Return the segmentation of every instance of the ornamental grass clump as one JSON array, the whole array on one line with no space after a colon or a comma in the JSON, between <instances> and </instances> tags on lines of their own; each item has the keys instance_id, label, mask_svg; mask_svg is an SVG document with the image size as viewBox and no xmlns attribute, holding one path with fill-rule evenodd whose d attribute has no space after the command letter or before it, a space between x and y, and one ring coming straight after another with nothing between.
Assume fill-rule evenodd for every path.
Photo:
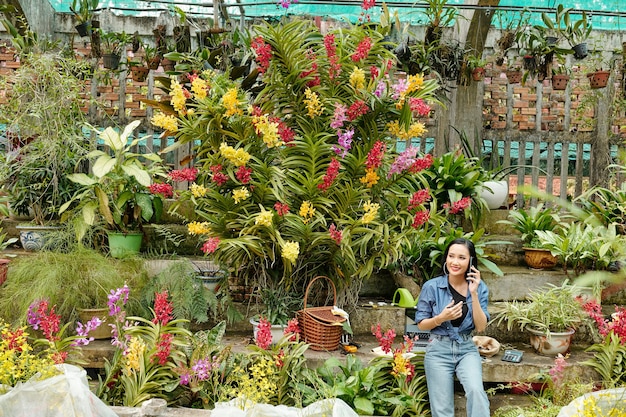
<instances>
[{"instance_id":1,"label":"ornamental grass clump","mask_svg":"<svg viewBox=\"0 0 626 417\"><path fill-rule=\"evenodd\" d=\"M331 277L341 289L398 260L406 246L440 218L437 203L428 192L425 171L433 160L410 142L426 133L425 121L438 97L439 86L435 80L425 80L419 75L395 74L394 59L381 32L360 26L334 30L323 35L311 22L296 20L286 23L262 25L254 28L252 46L260 76L262 90L255 96L246 91L239 82L231 80L228 74L199 68L184 81L179 78L160 78L159 82L168 95L163 102L148 102L160 109L151 121L176 137L176 146L195 142L197 174L189 190L176 195L179 204L190 201L195 210L189 221L189 232L198 237L202 251L237 274L262 283L276 282L288 289L303 290L309 277L323 275Z\"/></svg>"}]
</instances>

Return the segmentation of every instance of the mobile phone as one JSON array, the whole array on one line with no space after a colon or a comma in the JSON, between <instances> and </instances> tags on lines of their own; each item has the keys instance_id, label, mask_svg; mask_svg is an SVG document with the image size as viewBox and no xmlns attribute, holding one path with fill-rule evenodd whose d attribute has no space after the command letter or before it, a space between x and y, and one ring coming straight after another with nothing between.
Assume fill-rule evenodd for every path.
<instances>
[{"instance_id":1,"label":"mobile phone","mask_svg":"<svg viewBox=\"0 0 626 417\"><path fill-rule=\"evenodd\" d=\"M467 279L467 277L470 272L473 265L473 257L470 257L469 260L469 264L465 274L465 278Z\"/></svg>"}]
</instances>

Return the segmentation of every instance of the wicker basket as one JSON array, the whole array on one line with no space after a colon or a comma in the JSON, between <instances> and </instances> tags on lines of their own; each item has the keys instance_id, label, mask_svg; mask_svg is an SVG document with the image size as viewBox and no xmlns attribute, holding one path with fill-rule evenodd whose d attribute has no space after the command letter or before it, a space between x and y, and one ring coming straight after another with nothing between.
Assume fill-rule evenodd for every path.
<instances>
[{"instance_id":1,"label":"wicker basket","mask_svg":"<svg viewBox=\"0 0 626 417\"><path fill-rule=\"evenodd\" d=\"M330 351L338 349L343 329L342 325L346 318L332 314L333 306L325 306L307 308L307 300L310 288L315 281L319 279L324 279L328 280L333 291L333 305L336 303L336 290L333 282L327 277L323 276L319 276L310 281L306 289L304 300L303 309L297 312L296 316L302 331L303 340L310 345L310 349L318 351Z\"/></svg>"}]
</instances>

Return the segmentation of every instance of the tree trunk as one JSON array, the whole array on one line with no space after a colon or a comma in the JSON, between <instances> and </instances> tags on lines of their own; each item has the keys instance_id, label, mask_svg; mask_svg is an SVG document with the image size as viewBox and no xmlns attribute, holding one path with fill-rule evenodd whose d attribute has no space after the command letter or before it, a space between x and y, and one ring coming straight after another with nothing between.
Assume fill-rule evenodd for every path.
<instances>
[{"instance_id":1,"label":"tree trunk","mask_svg":"<svg viewBox=\"0 0 626 417\"><path fill-rule=\"evenodd\" d=\"M400 288L406 288L410 292L414 299L418 298L421 291L421 287L415 282L411 276L402 273L398 271L392 271L392 276L397 287Z\"/></svg>"}]
</instances>

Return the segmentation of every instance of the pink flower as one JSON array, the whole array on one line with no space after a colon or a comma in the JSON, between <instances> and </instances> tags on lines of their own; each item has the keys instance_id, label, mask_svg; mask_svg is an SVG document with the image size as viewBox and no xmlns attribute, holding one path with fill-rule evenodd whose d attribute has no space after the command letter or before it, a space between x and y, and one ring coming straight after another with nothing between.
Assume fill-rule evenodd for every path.
<instances>
[{"instance_id":1,"label":"pink flower","mask_svg":"<svg viewBox=\"0 0 626 417\"><path fill-rule=\"evenodd\" d=\"M387 177L388 179L392 177L393 174L400 174L411 167L415 161L415 157L418 151L417 147L410 146L401 153L400 153L392 164L388 172Z\"/></svg>"},{"instance_id":2,"label":"pink flower","mask_svg":"<svg viewBox=\"0 0 626 417\"><path fill-rule=\"evenodd\" d=\"M385 151L385 146L382 141L378 141L374 143L372 149L368 152L367 159L365 165L367 169L374 169L380 167Z\"/></svg>"},{"instance_id":3,"label":"pink flower","mask_svg":"<svg viewBox=\"0 0 626 417\"><path fill-rule=\"evenodd\" d=\"M333 118L330 123L330 127L334 129L338 129L342 127L344 122L347 121L346 112L348 108L344 105L336 102Z\"/></svg>"},{"instance_id":4,"label":"pink flower","mask_svg":"<svg viewBox=\"0 0 626 417\"><path fill-rule=\"evenodd\" d=\"M243 166L240 166L235 174L237 179L243 184L248 184L251 178L252 169L251 168L247 168Z\"/></svg>"},{"instance_id":5,"label":"pink flower","mask_svg":"<svg viewBox=\"0 0 626 417\"><path fill-rule=\"evenodd\" d=\"M430 212L428 211L419 211L415 213L414 218L412 223L412 227L416 229L423 225L424 224L429 220L430 216Z\"/></svg>"},{"instance_id":6,"label":"pink flower","mask_svg":"<svg viewBox=\"0 0 626 417\"><path fill-rule=\"evenodd\" d=\"M271 344L272 340L271 329L271 325L269 321L264 318L260 318L259 322L255 341L256 345L262 349L267 349Z\"/></svg>"},{"instance_id":7,"label":"pink flower","mask_svg":"<svg viewBox=\"0 0 626 417\"><path fill-rule=\"evenodd\" d=\"M172 181L178 182L182 182L186 181L191 182L195 181L198 173L198 169L194 167L190 168L186 168L178 170L172 170L168 175Z\"/></svg>"},{"instance_id":8,"label":"pink flower","mask_svg":"<svg viewBox=\"0 0 626 417\"><path fill-rule=\"evenodd\" d=\"M361 40L357 46L356 50L351 56L351 60L354 62L358 62L366 58L367 58L372 45L372 40L368 37L366 37L362 40Z\"/></svg>"},{"instance_id":9,"label":"pink flower","mask_svg":"<svg viewBox=\"0 0 626 417\"><path fill-rule=\"evenodd\" d=\"M173 318L173 307L172 303L168 301L168 291L166 290L160 293L155 293L154 309L155 315L152 321L154 324L158 323L162 325L167 325Z\"/></svg>"},{"instance_id":10,"label":"pink flower","mask_svg":"<svg viewBox=\"0 0 626 417\"><path fill-rule=\"evenodd\" d=\"M324 191L331 187L332 184L336 178L339 172L340 166L339 161L334 158L332 158L330 163L327 169L327 171L323 178L323 182L317 185L320 190Z\"/></svg>"},{"instance_id":11,"label":"pink flower","mask_svg":"<svg viewBox=\"0 0 626 417\"><path fill-rule=\"evenodd\" d=\"M431 154L427 154L422 158L417 158L409 169L409 173L410 172L414 174L431 167L433 162L433 157Z\"/></svg>"},{"instance_id":12,"label":"pink flower","mask_svg":"<svg viewBox=\"0 0 626 417\"><path fill-rule=\"evenodd\" d=\"M363 0L362 5L363 10L367 10L375 6L375 0Z\"/></svg>"},{"instance_id":13,"label":"pink flower","mask_svg":"<svg viewBox=\"0 0 626 417\"><path fill-rule=\"evenodd\" d=\"M279 216L283 216L289 212L289 206L285 203L279 202L277 202L274 204L274 208Z\"/></svg>"},{"instance_id":14,"label":"pink flower","mask_svg":"<svg viewBox=\"0 0 626 417\"><path fill-rule=\"evenodd\" d=\"M150 193L155 194L159 194L163 196L163 198L169 198L173 197L173 188L171 184L163 183L154 183L149 186Z\"/></svg>"},{"instance_id":15,"label":"pink flower","mask_svg":"<svg viewBox=\"0 0 626 417\"><path fill-rule=\"evenodd\" d=\"M342 231L338 230L335 225L336 224L332 223L329 229L330 238L334 240L337 245L340 245L342 240Z\"/></svg>"},{"instance_id":16,"label":"pink flower","mask_svg":"<svg viewBox=\"0 0 626 417\"><path fill-rule=\"evenodd\" d=\"M396 335L394 330L390 329L383 335L381 327L379 323L375 326L376 327L372 326L372 333L378 341L379 345L384 353L390 353L392 350L392 345Z\"/></svg>"},{"instance_id":17,"label":"pink flower","mask_svg":"<svg viewBox=\"0 0 626 417\"><path fill-rule=\"evenodd\" d=\"M409 100L409 105L412 112L416 113L420 116L424 117L429 115L432 108L421 99L420 98L410 97Z\"/></svg>"},{"instance_id":18,"label":"pink flower","mask_svg":"<svg viewBox=\"0 0 626 417\"><path fill-rule=\"evenodd\" d=\"M220 240L218 237L211 237L204 243L201 249L205 254L209 254L214 253L218 246L219 246Z\"/></svg>"},{"instance_id":19,"label":"pink flower","mask_svg":"<svg viewBox=\"0 0 626 417\"><path fill-rule=\"evenodd\" d=\"M50 341L54 341L59 340L59 336L54 334L59 331L60 320L60 316L55 313L55 306L52 306L48 312L49 305L47 300L40 300L34 302L29 306L27 316L27 321L36 331L40 328L46 339Z\"/></svg>"},{"instance_id":20,"label":"pink flower","mask_svg":"<svg viewBox=\"0 0 626 417\"><path fill-rule=\"evenodd\" d=\"M297 318L291 318L287 323L287 325L284 331L284 335L291 335L289 338L290 341L297 341L301 332L301 330Z\"/></svg>"}]
</instances>

